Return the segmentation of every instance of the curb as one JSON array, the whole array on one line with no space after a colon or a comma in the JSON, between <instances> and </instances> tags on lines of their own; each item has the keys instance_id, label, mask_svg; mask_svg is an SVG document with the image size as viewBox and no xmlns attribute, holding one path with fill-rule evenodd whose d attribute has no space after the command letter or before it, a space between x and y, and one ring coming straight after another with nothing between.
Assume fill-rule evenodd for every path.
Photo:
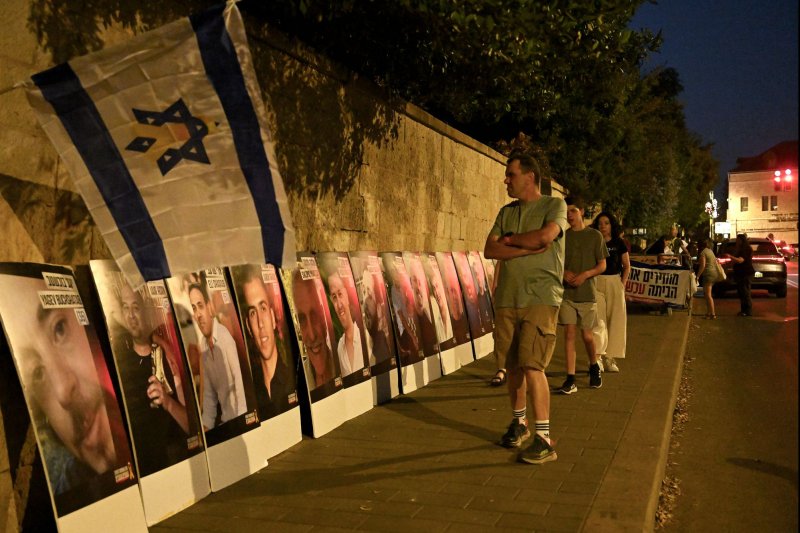
<instances>
[{"instance_id":1,"label":"curb","mask_svg":"<svg viewBox=\"0 0 800 533\"><path fill-rule=\"evenodd\" d=\"M668 320L669 325L681 327L683 332L678 349L668 343L661 343L653 347L654 363L643 385L626 427L621 441L607 470L591 508L582 526L581 531L653 531L655 527L655 515L667 464L671 434L673 413L676 404L687 346L691 314L672 314ZM664 317L653 317L662 323L655 326L665 327Z\"/></svg>"}]
</instances>

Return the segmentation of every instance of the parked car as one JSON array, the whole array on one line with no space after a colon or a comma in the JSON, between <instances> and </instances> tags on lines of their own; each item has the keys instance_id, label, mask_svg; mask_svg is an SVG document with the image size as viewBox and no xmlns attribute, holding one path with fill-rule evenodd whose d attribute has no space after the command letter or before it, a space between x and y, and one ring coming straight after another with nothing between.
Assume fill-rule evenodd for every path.
<instances>
[{"instance_id":1,"label":"parked car","mask_svg":"<svg viewBox=\"0 0 800 533\"><path fill-rule=\"evenodd\" d=\"M783 255L786 260L790 260L797 256L797 250L795 246L789 244L785 241L780 240L776 240L772 242L774 242Z\"/></svg>"},{"instance_id":2,"label":"parked car","mask_svg":"<svg viewBox=\"0 0 800 533\"><path fill-rule=\"evenodd\" d=\"M749 240L753 253L752 261L755 272L752 281L752 288L766 289L773 293L780 298L785 297L787 292L787 272L786 261L783 254L778 248L775 243L765 238L750 238ZM733 253L736 246L735 240L728 240L719 244L716 253L728 279L713 284L713 294L720 295L728 291L737 289L733 274L733 261L724 255Z\"/></svg>"}]
</instances>

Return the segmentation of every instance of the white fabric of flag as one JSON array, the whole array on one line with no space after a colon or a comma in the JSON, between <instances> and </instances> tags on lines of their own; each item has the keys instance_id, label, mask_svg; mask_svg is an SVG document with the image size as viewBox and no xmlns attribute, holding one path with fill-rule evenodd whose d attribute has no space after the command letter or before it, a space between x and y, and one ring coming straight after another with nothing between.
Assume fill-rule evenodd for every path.
<instances>
[{"instance_id":1,"label":"white fabric of flag","mask_svg":"<svg viewBox=\"0 0 800 533\"><path fill-rule=\"evenodd\" d=\"M27 96L44 130L65 163L117 263L133 285L211 267L247 263L295 264L295 242L288 202L265 121L266 113L252 64L241 16L232 2L134 37L128 42L81 57L34 75Z\"/></svg>"}]
</instances>

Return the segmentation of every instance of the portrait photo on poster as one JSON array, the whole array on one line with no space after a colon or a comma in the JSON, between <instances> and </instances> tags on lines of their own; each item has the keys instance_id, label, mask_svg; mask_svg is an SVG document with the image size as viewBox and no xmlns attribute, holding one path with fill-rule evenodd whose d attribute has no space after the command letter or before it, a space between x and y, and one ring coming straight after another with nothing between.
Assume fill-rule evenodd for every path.
<instances>
[{"instance_id":1,"label":"portrait photo on poster","mask_svg":"<svg viewBox=\"0 0 800 533\"><path fill-rule=\"evenodd\" d=\"M386 286L381 266L381 261L376 251L357 251L348 253L362 313L365 336L369 347L368 351L370 359L371 372L373 376L382 375L396 368L397 364L394 335Z\"/></svg>"},{"instance_id":2,"label":"portrait photo on poster","mask_svg":"<svg viewBox=\"0 0 800 533\"><path fill-rule=\"evenodd\" d=\"M189 313L190 323L185 326L181 323L181 339L191 364L193 356L198 359L195 387L200 409L201 419L207 445L212 446L258 427L258 416L253 381L241 326L224 268L213 268L171 277L166 281L175 313L178 317ZM193 374L196 369L192 363Z\"/></svg>"},{"instance_id":3,"label":"portrait photo on poster","mask_svg":"<svg viewBox=\"0 0 800 533\"><path fill-rule=\"evenodd\" d=\"M487 259L482 252L478 252L483 264L484 270L486 277L487 284L490 290L490 296L493 302L493 288L495 285L496 260L492 259Z\"/></svg>"},{"instance_id":4,"label":"portrait photo on poster","mask_svg":"<svg viewBox=\"0 0 800 533\"><path fill-rule=\"evenodd\" d=\"M90 323L75 282L73 271L67 267L28 263L0 263L0 318L23 390L44 466L48 486L57 516L63 516L92 504L136 484L137 479L120 403L113 386L108 363L102 352L94 325Z\"/></svg>"},{"instance_id":5,"label":"portrait photo on poster","mask_svg":"<svg viewBox=\"0 0 800 533\"><path fill-rule=\"evenodd\" d=\"M489 285L481 257L477 251L470 251L468 254L468 261L475 281L476 287L478 306L482 326L484 331L489 332L493 331L494 327L494 318Z\"/></svg>"},{"instance_id":6,"label":"portrait photo on poster","mask_svg":"<svg viewBox=\"0 0 800 533\"><path fill-rule=\"evenodd\" d=\"M420 253L420 260L430 291L430 295L431 311L435 327L440 350L444 351L454 347L456 345L450 312L445 289L443 281L435 254L429 253Z\"/></svg>"},{"instance_id":7,"label":"portrait photo on poster","mask_svg":"<svg viewBox=\"0 0 800 533\"><path fill-rule=\"evenodd\" d=\"M339 252L320 252L316 256L321 278L326 291L329 308L332 319L336 349L344 386L348 387L370 379L369 351L363 320L352 271L347 254Z\"/></svg>"},{"instance_id":8,"label":"portrait photo on poster","mask_svg":"<svg viewBox=\"0 0 800 533\"><path fill-rule=\"evenodd\" d=\"M380 256L384 270L384 276L388 283L391 305L397 350L401 366L410 366L424 359L424 353L420 336L420 327L417 321L413 291L401 252L381 252Z\"/></svg>"},{"instance_id":9,"label":"portrait photo on poster","mask_svg":"<svg viewBox=\"0 0 800 533\"><path fill-rule=\"evenodd\" d=\"M467 253L462 251L454 251L452 254L461 287L471 334L473 339L483 336L487 332L484 328L481 318L476 282L468 258Z\"/></svg>"},{"instance_id":10,"label":"portrait photo on poster","mask_svg":"<svg viewBox=\"0 0 800 533\"><path fill-rule=\"evenodd\" d=\"M339 361L334 351L335 341L333 331L333 324L324 289L315 257L307 252L298 252L296 266L291 269L281 268L281 274L295 327L307 389L312 403L323 399L343 388Z\"/></svg>"},{"instance_id":11,"label":"portrait photo on poster","mask_svg":"<svg viewBox=\"0 0 800 533\"><path fill-rule=\"evenodd\" d=\"M429 285L421 262L419 253L406 251L402 255L411 286L414 300L414 311L419 328L419 335L425 356L429 357L439 353L439 348L436 328L434 321Z\"/></svg>"},{"instance_id":12,"label":"portrait photo on poster","mask_svg":"<svg viewBox=\"0 0 800 533\"><path fill-rule=\"evenodd\" d=\"M201 425L192 381L180 341L177 326L164 281L147 282L137 290L133 290L114 260L92 260L90 267L98 296L122 392L124 406L127 414L139 476L147 476L202 452L204 448Z\"/></svg>"},{"instance_id":13,"label":"portrait photo on poster","mask_svg":"<svg viewBox=\"0 0 800 533\"><path fill-rule=\"evenodd\" d=\"M453 257L451 252L436 252L436 257L442 279L449 308L454 338L458 346L468 343L472 338L471 334L463 297Z\"/></svg>"},{"instance_id":14,"label":"portrait photo on poster","mask_svg":"<svg viewBox=\"0 0 800 533\"><path fill-rule=\"evenodd\" d=\"M298 404L297 383L297 359L293 351L293 344L277 272L272 264L248 264L230 267L232 281L235 291L240 318L245 327L246 345L250 360L260 419L267 420L287 411Z\"/></svg>"}]
</instances>

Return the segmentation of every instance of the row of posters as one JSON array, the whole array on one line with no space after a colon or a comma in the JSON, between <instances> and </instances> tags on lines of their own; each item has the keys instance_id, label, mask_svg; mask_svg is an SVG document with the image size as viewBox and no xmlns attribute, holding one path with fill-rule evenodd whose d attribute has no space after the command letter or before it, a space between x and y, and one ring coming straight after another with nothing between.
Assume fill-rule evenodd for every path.
<instances>
[{"instance_id":1,"label":"row of posters","mask_svg":"<svg viewBox=\"0 0 800 533\"><path fill-rule=\"evenodd\" d=\"M130 498L121 501L127 508L139 484L143 519L149 526L266 465L266 460L301 440L301 428L317 437L378 404L413 390L482 355L473 341L493 331L489 281L483 267L494 268L476 252L411 253L411 252L298 253L296 268L277 270L270 265L244 265L182 274L133 289L113 261L92 261L88 269L26 263L0 263L0 316L39 444L59 530L81 529L93 519L102 524L103 513L77 519L79 512L108 497L128 491Z\"/></svg>"}]
</instances>

